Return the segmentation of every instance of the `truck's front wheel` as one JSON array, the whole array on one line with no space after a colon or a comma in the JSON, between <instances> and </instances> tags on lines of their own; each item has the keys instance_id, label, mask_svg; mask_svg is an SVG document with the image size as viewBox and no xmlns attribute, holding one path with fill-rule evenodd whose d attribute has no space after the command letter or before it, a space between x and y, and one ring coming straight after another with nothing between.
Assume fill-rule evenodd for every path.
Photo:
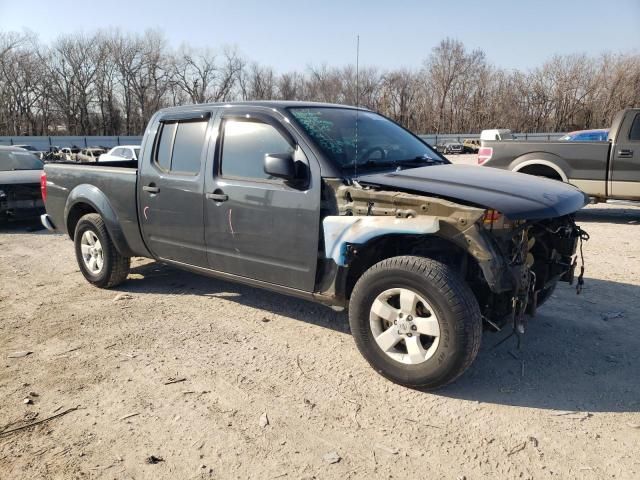
<instances>
[{"instance_id":1,"label":"truck's front wheel","mask_svg":"<svg viewBox=\"0 0 640 480\"><path fill-rule=\"evenodd\" d=\"M76 256L79 267L87 281L101 288L110 288L123 282L128 276L130 265L130 258L122 256L117 250L110 237L100 214L91 213L83 216L78 222L75 230L74 239Z\"/></svg>"},{"instance_id":2,"label":"truck's front wheel","mask_svg":"<svg viewBox=\"0 0 640 480\"><path fill-rule=\"evenodd\" d=\"M382 261L365 272L355 285L349 304L349 322L357 347L370 364L381 374L394 382L411 387L434 389L456 380L471 364L477 355L480 344L482 329L481 315L476 299L469 288L453 269L439 262L427 258L411 256L399 256Z\"/></svg>"}]
</instances>

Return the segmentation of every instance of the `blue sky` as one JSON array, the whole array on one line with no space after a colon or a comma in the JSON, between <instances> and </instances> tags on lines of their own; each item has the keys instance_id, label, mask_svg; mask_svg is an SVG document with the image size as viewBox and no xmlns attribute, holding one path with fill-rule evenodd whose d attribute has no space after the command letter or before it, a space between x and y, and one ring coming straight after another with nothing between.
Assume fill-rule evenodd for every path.
<instances>
[{"instance_id":1,"label":"blue sky","mask_svg":"<svg viewBox=\"0 0 640 480\"><path fill-rule=\"evenodd\" d=\"M282 72L319 64L342 65L354 62L356 34L361 38L361 64L391 68L404 66L417 68L438 41L447 36L459 39L469 48L482 48L491 62L505 68L527 68L537 66L554 54L617 52L640 52L640 0L583 1L463 1L371 0L367 1L331 0L262 0L155 1L91 0L0 0L0 30L22 30L26 28L39 33L41 40L47 41L61 33L117 28L126 31L142 31L149 28L161 29L172 45L212 46L233 45L248 58L273 67Z\"/></svg>"}]
</instances>

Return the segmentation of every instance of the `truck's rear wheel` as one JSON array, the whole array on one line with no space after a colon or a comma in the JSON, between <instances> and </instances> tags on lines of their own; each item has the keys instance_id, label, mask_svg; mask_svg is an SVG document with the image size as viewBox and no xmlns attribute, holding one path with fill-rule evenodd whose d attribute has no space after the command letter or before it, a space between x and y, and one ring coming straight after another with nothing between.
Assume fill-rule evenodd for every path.
<instances>
[{"instance_id":1,"label":"truck's rear wheel","mask_svg":"<svg viewBox=\"0 0 640 480\"><path fill-rule=\"evenodd\" d=\"M74 239L76 256L79 267L87 281L101 288L110 288L123 282L128 276L130 265L130 258L122 256L117 250L110 237L101 216L95 213L91 213L83 216L78 222L75 230Z\"/></svg>"},{"instance_id":2,"label":"truck's rear wheel","mask_svg":"<svg viewBox=\"0 0 640 480\"><path fill-rule=\"evenodd\" d=\"M480 345L482 329L481 315L476 299L469 288L453 269L439 262L422 257L400 256L381 261L365 272L355 286L350 300L349 313L349 322L357 347L370 364L382 375L399 384L419 388L438 388L456 379L471 365L477 354Z\"/></svg>"}]
</instances>

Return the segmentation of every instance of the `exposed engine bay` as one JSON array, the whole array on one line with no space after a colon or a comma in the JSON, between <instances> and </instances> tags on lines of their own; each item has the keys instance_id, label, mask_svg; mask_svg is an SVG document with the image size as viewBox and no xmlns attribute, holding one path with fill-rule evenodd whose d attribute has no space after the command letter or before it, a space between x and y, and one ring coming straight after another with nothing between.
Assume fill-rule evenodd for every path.
<instances>
[{"instance_id":1,"label":"exposed engine bay","mask_svg":"<svg viewBox=\"0 0 640 480\"><path fill-rule=\"evenodd\" d=\"M340 267L358 270L358 262L370 264L373 259L380 260L389 256L408 254L427 256L456 267L474 292L487 324L497 330L510 323L519 334L525 331L527 314L534 315L538 305L548 299L558 281L573 282L577 261L576 254L578 242L588 239L588 235L575 224L573 214L547 219L512 221L496 210L461 204L448 199L361 185L356 182L345 184L341 181L325 180L323 223L325 238L325 255L330 258ZM577 284L579 290L582 282L582 271Z\"/></svg>"}]
</instances>

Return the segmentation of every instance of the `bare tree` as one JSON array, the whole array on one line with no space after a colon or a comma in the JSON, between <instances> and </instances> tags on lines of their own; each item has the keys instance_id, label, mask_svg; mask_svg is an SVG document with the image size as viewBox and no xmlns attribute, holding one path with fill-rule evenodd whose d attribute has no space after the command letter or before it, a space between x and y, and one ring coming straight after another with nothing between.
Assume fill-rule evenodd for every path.
<instances>
[{"instance_id":1,"label":"bare tree","mask_svg":"<svg viewBox=\"0 0 640 480\"><path fill-rule=\"evenodd\" d=\"M222 102L240 99L283 99L356 104L379 111L416 132L476 132L484 128L504 127L523 132L556 131L608 125L618 109L640 105L640 54L605 54L599 57L580 55L555 56L532 70L504 70L488 64L482 50L468 51L460 41L447 38L435 46L419 70L405 68L383 71L371 66L361 68L357 76L354 65L335 67L326 64L309 66L304 70L278 74L272 67L248 61L231 48L196 48L186 45L176 50L170 49L164 36L157 31L130 34L117 31L58 36L50 45L40 44L34 36L10 32L0 32L0 133L16 135L43 134L62 128L73 134L140 134L154 111L165 106L189 103Z\"/></svg>"}]
</instances>

